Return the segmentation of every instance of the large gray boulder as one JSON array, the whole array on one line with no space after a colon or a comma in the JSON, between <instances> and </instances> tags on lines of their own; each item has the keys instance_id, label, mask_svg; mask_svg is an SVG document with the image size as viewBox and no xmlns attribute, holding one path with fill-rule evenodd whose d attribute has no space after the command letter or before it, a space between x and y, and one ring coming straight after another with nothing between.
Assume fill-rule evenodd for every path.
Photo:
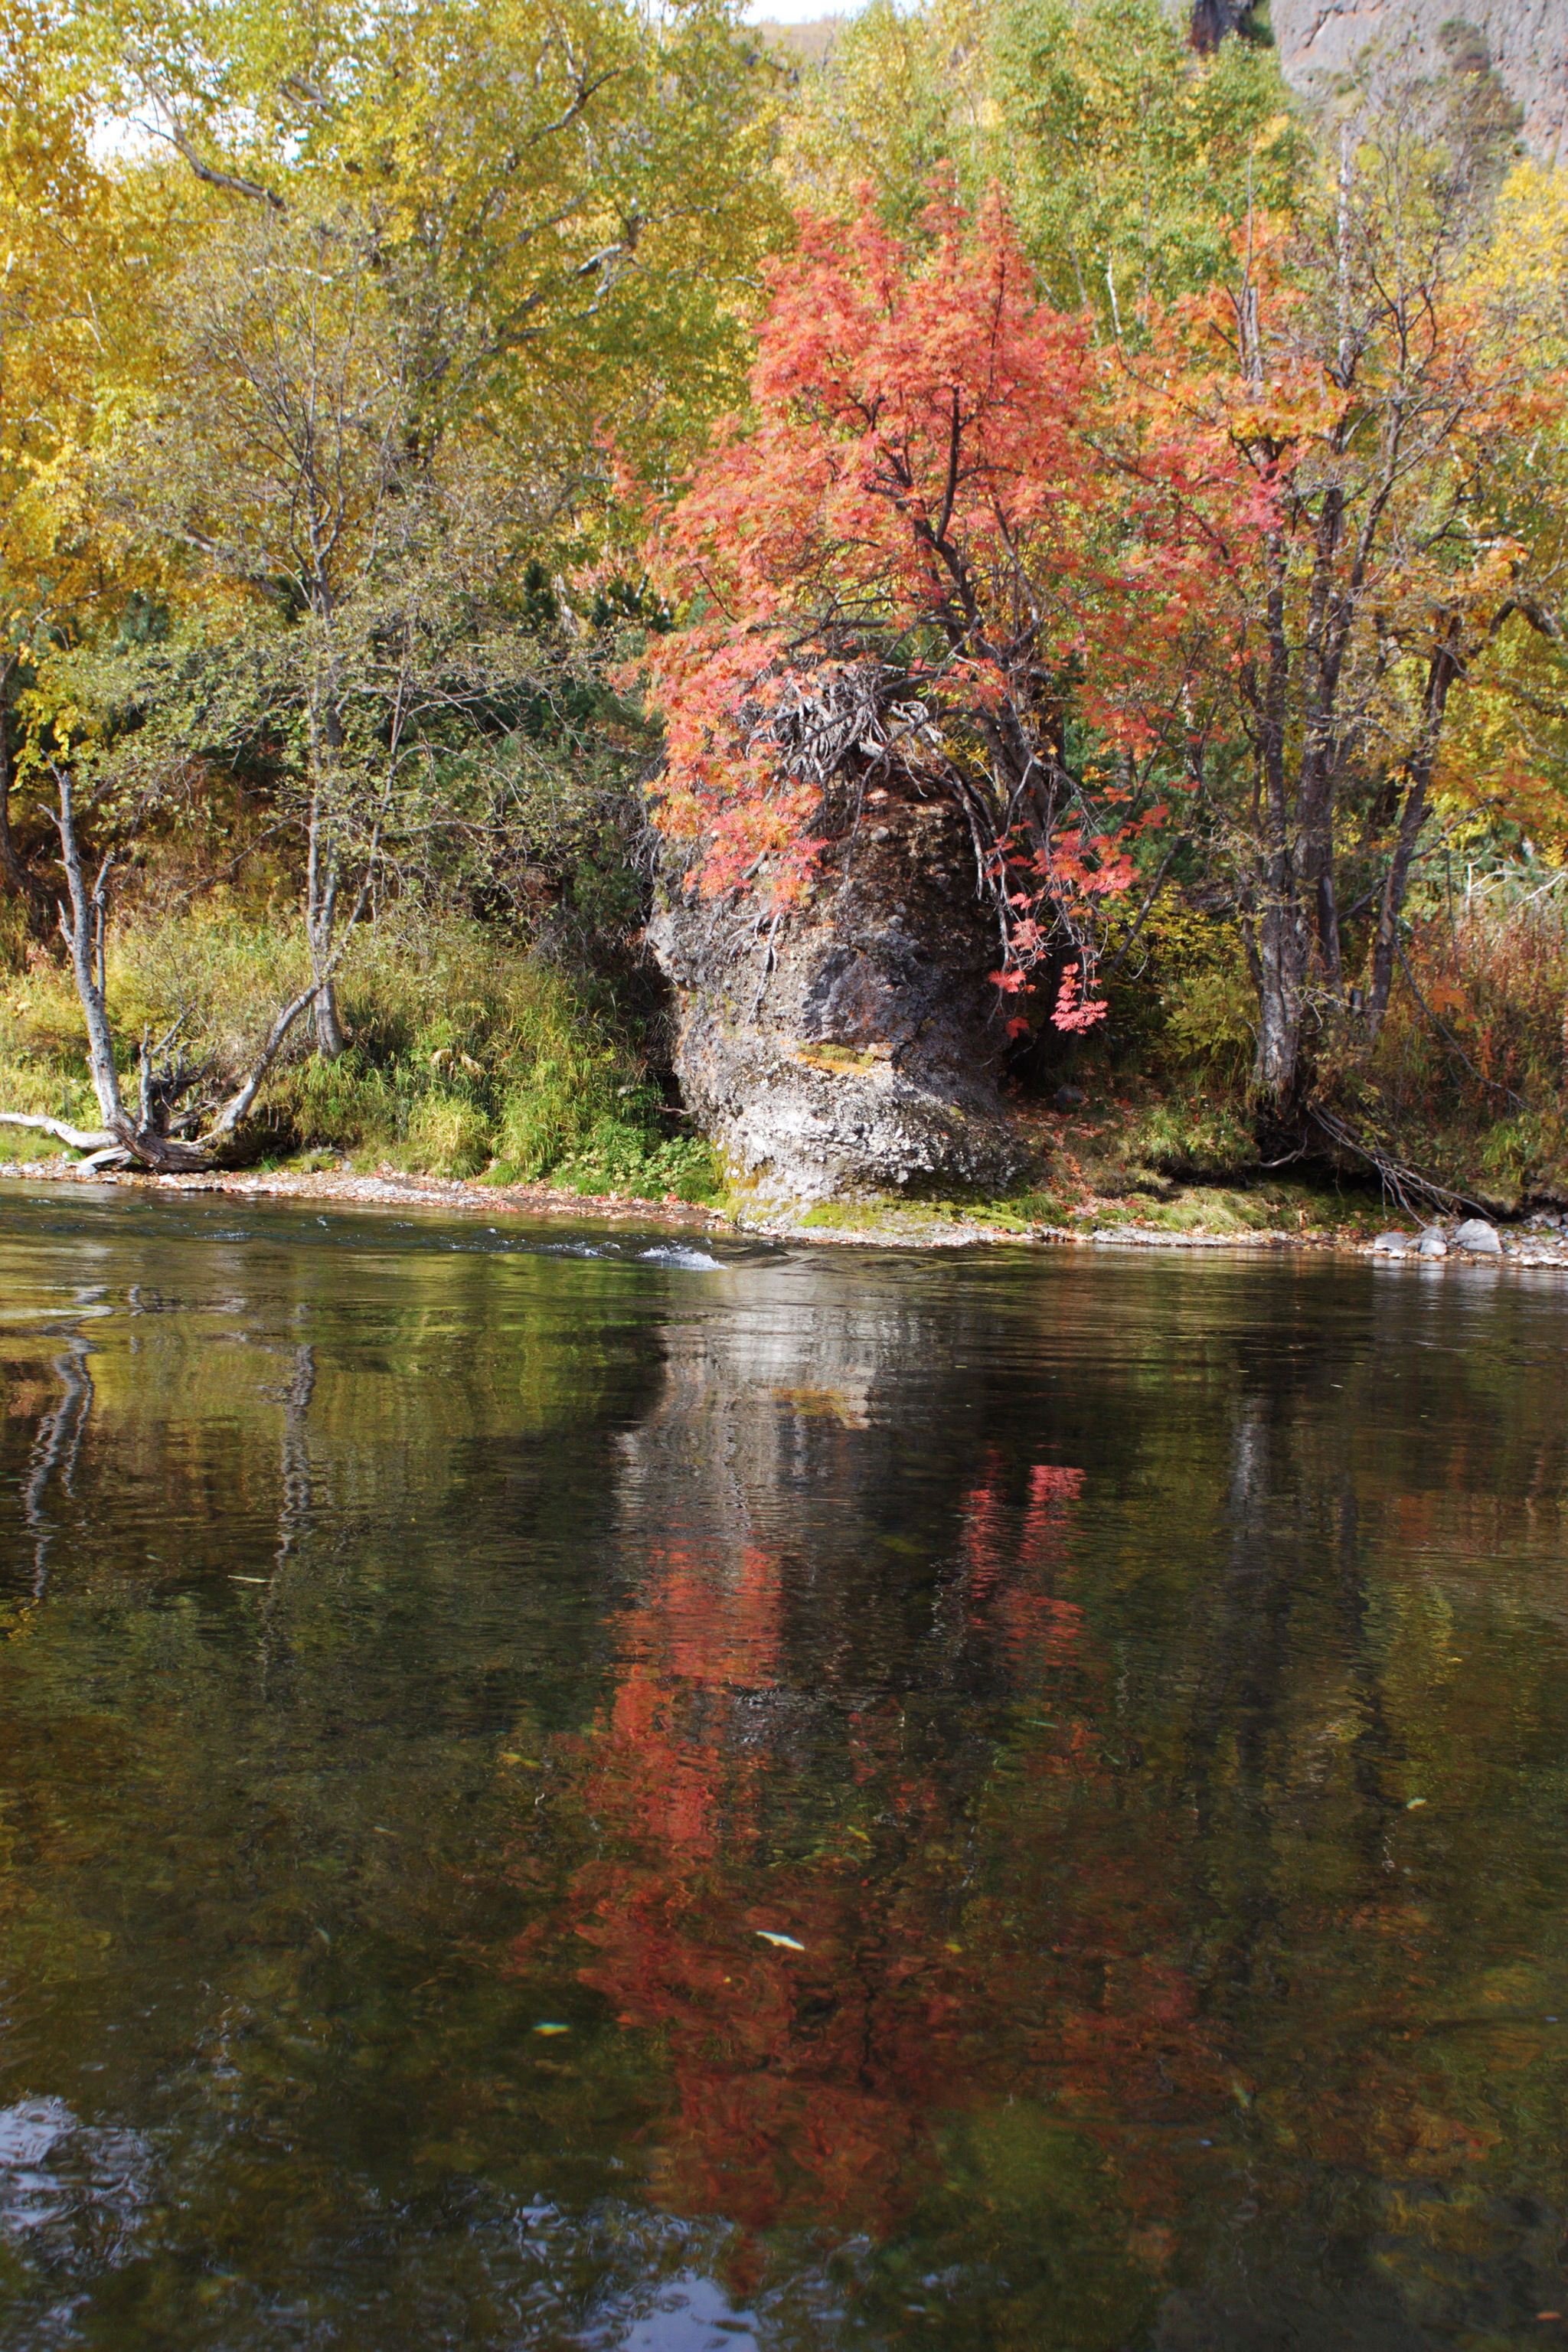
<instances>
[{"instance_id":1,"label":"large gray boulder","mask_svg":"<svg viewBox=\"0 0 1568 2352\"><path fill-rule=\"evenodd\" d=\"M767 1207L1006 1188L1026 1171L1031 1153L1008 1121L998 1086L1005 1044L1005 1008L986 975L1000 956L994 915L976 892L973 850L963 815L946 797L922 797L869 792L858 822L829 853L809 901L776 919L764 903L735 894L712 901L679 876L668 877L648 939L677 997L675 1066L687 1106L724 1158L731 1183Z\"/></svg>"}]
</instances>

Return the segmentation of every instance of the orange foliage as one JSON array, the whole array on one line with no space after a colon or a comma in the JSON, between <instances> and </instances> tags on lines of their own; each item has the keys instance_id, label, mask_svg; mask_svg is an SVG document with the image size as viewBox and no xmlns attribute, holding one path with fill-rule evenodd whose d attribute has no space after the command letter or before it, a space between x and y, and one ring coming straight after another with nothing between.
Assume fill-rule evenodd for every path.
<instances>
[{"instance_id":1,"label":"orange foliage","mask_svg":"<svg viewBox=\"0 0 1568 2352\"><path fill-rule=\"evenodd\" d=\"M1103 395L1084 323L1044 308L999 194L969 224L948 194L931 206L925 258L910 258L867 206L852 227L804 217L797 251L775 268L752 378L754 421L728 425L669 522L654 559L683 618L647 655L653 696L665 719L668 763L657 814L665 831L701 841L707 889L761 886L787 905L806 887L819 848L823 773L798 757L802 711L836 682L871 678L888 740L883 778L895 764L909 790L954 793L979 825L1008 922L999 985L1016 993L1058 938L1075 943L1086 976L1100 912L1133 877L1124 781L1103 792L1064 764L1068 680L1107 631L1147 649L1199 598L1211 548L1175 530L1151 537L1132 556L1104 527L1109 476L1088 426ZM1109 751L1132 756L1149 738L1148 719L1127 705L1103 713ZM1060 1026L1082 1026L1096 1015L1073 992L1058 1004ZM858 756L849 740L826 763Z\"/></svg>"}]
</instances>

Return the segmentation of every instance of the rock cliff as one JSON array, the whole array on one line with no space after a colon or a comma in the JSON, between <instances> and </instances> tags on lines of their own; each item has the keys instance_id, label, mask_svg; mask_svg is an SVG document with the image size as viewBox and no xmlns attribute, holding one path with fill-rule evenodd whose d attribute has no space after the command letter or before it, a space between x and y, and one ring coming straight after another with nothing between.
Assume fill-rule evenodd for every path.
<instances>
[{"instance_id":1,"label":"rock cliff","mask_svg":"<svg viewBox=\"0 0 1568 2352\"><path fill-rule=\"evenodd\" d=\"M1447 71L1483 73L1489 68L1521 117L1520 137L1531 154L1549 164L1568 164L1568 0L1271 0L1270 22L1286 82L1307 97L1321 95L1336 78L1349 72L1364 51L1373 47L1413 78L1435 78Z\"/></svg>"}]
</instances>

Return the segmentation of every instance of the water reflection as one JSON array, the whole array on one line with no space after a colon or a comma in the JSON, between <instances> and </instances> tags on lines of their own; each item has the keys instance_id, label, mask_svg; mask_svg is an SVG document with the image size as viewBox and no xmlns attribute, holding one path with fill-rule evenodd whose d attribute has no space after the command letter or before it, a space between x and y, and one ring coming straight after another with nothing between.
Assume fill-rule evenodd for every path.
<instances>
[{"instance_id":1,"label":"water reflection","mask_svg":"<svg viewBox=\"0 0 1568 2352\"><path fill-rule=\"evenodd\" d=\"M84 2281L129 2259L148 2196L149 2149L134 2132L86 2126L59 2098L34 2098L0 2109L0 2240Z\"/></svg>"},{"instance_id":2,"label":"water reflection","mask_svg":"<svg viewBox=\"0 0 1568 2352\"><path fill-rule=\"evenodd\" d=\"M62 1391L58 1404L40 1419L22 1493L23 1518L33 1539L31 1589L34 1599L41 1598L47 1581L48 1552L57 1529L46 1508L52 1486L63 1500L73 1498L75 1472L93 1396L86 1341L74 1337L67 1352L55 1358L50 1368Z\"/></svg>"},{"instance_id":3,"label":"water reflection","mask_svg":"<svg viewBox=\"0 0 1568 2352\"><path fill-rule=\"evenodd\" d=\"M1406 1281L1398 1269L1014 1257L892 1261L279 1211L8 1197L0 1235L0 2340L8 2345L658 2347L1363 2346L1547 2342L1563 2307L1564 1799L1563 1301L1551 1289Z\"/></svg>"}]
</instances>

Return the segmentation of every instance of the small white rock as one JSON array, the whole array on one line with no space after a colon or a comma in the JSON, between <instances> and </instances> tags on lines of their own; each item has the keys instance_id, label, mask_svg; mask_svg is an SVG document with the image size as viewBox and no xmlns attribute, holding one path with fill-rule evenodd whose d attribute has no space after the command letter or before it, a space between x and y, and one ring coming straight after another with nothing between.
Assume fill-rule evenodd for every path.
<instances>
[{"instance_id":1,"label":"small white rock","mask_svg":"<svg viewBox=\"0 0 1568 2352\"><path fill-rule=\"evenodd\" d=\"M1423 1232L1418 1246L1418 1254L1425 1258L1442 1258L1447 1255L1447 1244L1441 1231L1434 1226L1426 1229Z\"/></svg>"},{"instance_id":2,"label":"small white rock","mask_svg":"<svg viewBox=\"0 0 1568 2352\"><path fill-rule=\"evenodd\" d=\"M1378 1235L1373 1242L1372 1248L1375 1251L1396 1255L1406 1253L1412 1246L1414 1237L1403 1232L1390 1231Z\"/></svg>"}]
</instances>

